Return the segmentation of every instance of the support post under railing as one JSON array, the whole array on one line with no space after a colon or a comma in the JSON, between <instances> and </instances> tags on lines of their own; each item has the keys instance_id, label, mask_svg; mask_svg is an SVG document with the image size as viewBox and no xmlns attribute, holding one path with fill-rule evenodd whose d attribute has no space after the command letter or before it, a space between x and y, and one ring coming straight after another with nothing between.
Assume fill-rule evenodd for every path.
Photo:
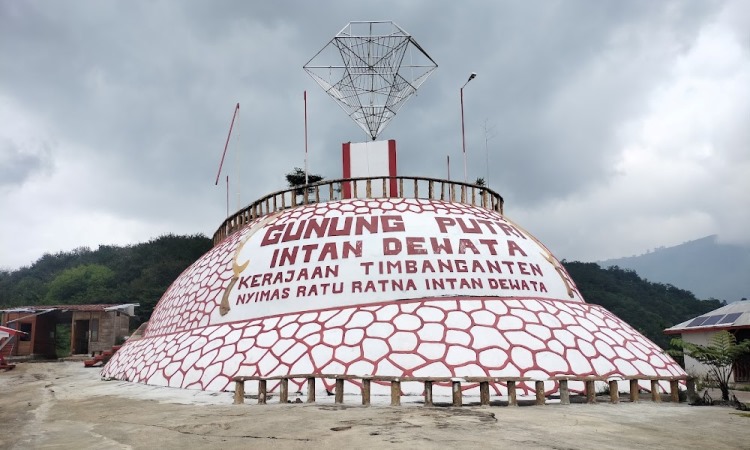
<instances>
[{"instance_id":1,"label":"support post under railing","mask_svg":"<svg viewBox=\"0 0 750 450\"><path fill-rule=\"evenodd\" d=\"M400 406L401 402L400 403L401 389L401 381L397 378L391 381L391 406Z\"/></svg>"},{"instance_id":2,"label":"support post under railing","mask_svg":"<svg viewBox=\"0 0 750 450\"><path fill-rule=\"evenodd\" d=\"M259 380L258 381L258 404L266 405L267 393L267 382L265 379L261 379Z\"/></svg>"},{"instance_id":3,"label":"support post under railing","mask_svg":"<svg viewBox=\"0 0 750 450\"><path fill-rule=\"evenodd\" d=\"M639 401L639 393L640 387L637 379L631 379L630 382L630 402L635 403Z\"/></svg>"},{"instance_id":4,"label":"support post under railing","mask_svg":"<svg viewBox=\"0 0 750 450\"><path fill-rule=\"evenodd\" d=\"M565 405L570 405L570 395L568 385L568 380L563 379L559 381L560 399L560 404Z\"/></svg>"},{"instance_id":5,"label":"support post under railing","mask_svg":"<svg viewBox=\"0 0 750 450\"><path fill-rule=\"evenodd\" d=\"M489 406L490 402L489 386L489 382L485 381L481 381L479 384L480 396L480 406Z\"/></svg>"},{"instance_id":6,"label":"support post under railing","mask_svg":"<svg viewBox=\"0 0 750 450\"><path fill-rule=\"evenodd\" d=\"M619 403L619 390L618 392L619 385L617 380L609 380L608 385L609 383L610 401L612 403Z\"/></svg>"},{"instance_id":7,"label":"support post under railing","mask_svg":"<svg viewBox=\"0 0 750 450\"><path fill-rule=\"evenodd\" d=\"M308 377L307 380L307 403L315 403L316 398L315 397L315 378L313 377Z\"/></svg>"},{"instance_id":8,"label":"support post under railing","mask_svg":"<svg viewBox=\"0 0 750 450\"><path fill-rule=\"evenodd\" d=\"M280 382L279 395L279 402L282 403L287 403L288 401L288 378L281 378Z\"/></svg>"},{"instance_id":9,"label":"support post under railing","mask_svg":"<svg viewBox=\"0 0 750 450\"><path fill-rule=\"evenodd\" d=\"M366 406L370 406L371 396L371 379L366 377L362 378L362 405Z\"/></svg>"},{"instance_id":10,"label":"support post under railing","mask_svg":"<svg viewBox=\"0 0 750 450\"><path fill-rule=\"evenodd\" d=\"M509 401L509 406L518 406L517 400L516 383L517 382L510 380L512 381L507 381L507 385Z\"/></svg>"},{"instance_id":11,"label":"support post under railing","mask_svg":"<svg viewBox=\"0 0 750 450\"><path fill-rule=\"evenodd\" d=\"M675 379L671 379L673 380L670 380L670 401L677 403L681 402L680 401L679 396L679 380Z\"/></svg>"},{"instance_id":12,"label":"support post under railing","mask_svg":"<svg viewBox=\"0 0 750 450\"><path fill-rule=\"evenodd\" d=\"M236 404L243 404L244 402L244 381L240 380L235 382L235 386L234 399L233 403Z\"/></svg>"},{"instance_id":13,"label":"support post under railing","mask_svg":"<svg viewBox=\"0 0 750 450\"><path fill-rule=\"evenodd\" d=\"M593 380L586 380L585 383L585 389L586 393L587 403L591 404L596 403L595 381Z\"/></svg>"},{"instance_id":14,"label":"support post under railing","mask_svg":"<svg viewBox=\"0 0 750 450\"><path fill-rule=\"evenodd\" d=\"M652 381L651 379L651 391L652 401L655 402L661 402L661 398L659 390L660 390L660 386L659 385L658 380L653 379Z\"/></svg>"},{"instance_id":15,"label":"support post under railing","mask_svg":"<svg viewBox=\"0 0 750 450\"><path fill-rule=\"evenodd\" d=\"M430 380L426 380L424 383L424 406L429 407L433 407L433 382Z\"/></svg>"},{"instance_id":16,"label":"support post under railing","mask_svg":"<svg viewBox=\"0 0 750 450\"><path fill-rule=\"evenodd\" d=\"M536 404L537 405L545 405L546 401L544 389L544 382L539 380L535 381Z\"/></svg>"},{"instance_id":17,"label":"support post under railing","mask_svg":"<svg viewBox=\"0 0 750 450\"><path fill-rule=\"evenodd\" d=\"M461 379L452 379L452 398L454 407L462 407L462 398Z\"/></svg>"},{"instance_id":18,"label":"support post under railing","mask_svg":"<svg viewBox=\"0 0 750 450\"><path fill-rule=\"evenodd\" d=\"M342 378L336 378L335 383L335 403L338 404L343 404L344 386L344 379Z\"/></svg>"}]
</instances>

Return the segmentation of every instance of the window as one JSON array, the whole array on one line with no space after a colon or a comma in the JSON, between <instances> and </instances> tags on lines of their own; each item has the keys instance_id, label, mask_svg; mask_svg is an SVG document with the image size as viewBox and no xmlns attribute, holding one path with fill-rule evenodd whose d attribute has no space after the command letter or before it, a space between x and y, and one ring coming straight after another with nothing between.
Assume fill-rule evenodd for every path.
<instances>
[{"instance_id":1,"label":"window","mask_svg":"<svg viewBox=\"0 0 750 450\"><path fill-rule=\"evenodd\" d=\"M26 334L20 334L19 339L21 341L31 341L32 325L31 323L23 322L19 324L19 331L20 331Z\"/></svg>"},{"instance_id":2,"label":"window","mask_svg":"<svg viewBox=\"0 0 750 450\"><path fill-rule=\"evenodd\" d=\"M91 327L90 331L91 341L98 341L99 327L99 319L91 319Z\"/></svg>"}]
</instances>

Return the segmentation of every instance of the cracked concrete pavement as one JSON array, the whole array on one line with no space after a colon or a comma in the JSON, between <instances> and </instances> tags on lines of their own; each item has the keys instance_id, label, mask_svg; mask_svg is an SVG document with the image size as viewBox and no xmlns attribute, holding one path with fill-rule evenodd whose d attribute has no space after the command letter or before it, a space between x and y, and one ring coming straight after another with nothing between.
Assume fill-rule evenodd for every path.
<instances>
[{"instance_id":1,"label":"cracked concrete pavement","mask_svg":"<svg viewBox=\"0 0 750 450\"><path fill-rule=\"evenodd\" d=\"M750 448L750 415L727 407L692 407L685 404L624 403L613 405L607 403L516 407L479 407L475 406L426 408L410 403L401 407L318 404L257 405L249 401L244 405L232 405L232 393L213 393L147 386L116 381L101 381L98 369L84 369L82 362L47 362L43 363L21 363L12 371L0 373L0 449L77 449L94 448L101 449L194 448L219 449L267 447L282 449L309 448L447 448L602 449L642 448L659 449L727 449Z\"/></svg>"}]
</instances>

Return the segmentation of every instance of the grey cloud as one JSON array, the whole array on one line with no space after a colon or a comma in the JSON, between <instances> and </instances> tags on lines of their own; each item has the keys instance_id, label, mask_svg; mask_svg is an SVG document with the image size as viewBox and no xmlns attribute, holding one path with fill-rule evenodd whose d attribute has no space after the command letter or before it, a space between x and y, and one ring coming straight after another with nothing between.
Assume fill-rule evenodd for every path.
<instances>
[{"instance_id":1,"label":"grey cloud","mask_svg":"<svg viewBox=\"0 0 750 450\"><path fill-rule=\"evenodd\" d=\"M35 175L40 173L44 173L50 169L52 165L49 144L44 143L20 145L7 138L0 137L0 188L4 188L9 189L21 185Z\"/></svg>"},{"instance_id":2,"label":"grey cloud","mask_svg":"<svg viewBox=\"0 0 750 450\"><path fill-rule=\"evenodd\" d=\"M477 70L481 75L464 91L470 166L481 169L485 160L483 127L485 119L497 127L490 147L498 152L490 157L491 171L516 200L532 204L582 191L593 184L605 182L611 174L612 161L616 156L616 127L644 108L644 101L668 69L675 52L681 51L695 39L700 29L698 19L705 20L707 6L697 8L695 18L687 14L693 5L630 3L602 3L571 6L566 3L544 13L522 6L511 14L495 16L500 22L493 29L487 22L474 28L494 30L481 38L475 33L454 42L465 48L481 48L485 58L469 62L468 56L478 57L477 52L448 47L446 51L460 55L465 69L452 77L452 86L444 83L441 98L458 99L457 91L469 70ZM645 52L649 59L632 61L632 57ZM600 80L586 80L598 71L603 72ZM493 17L489 14L483 16L488 23Z\"/></svg>"},{"instance_id":3,"label":"grey cloud","mask_svg":"<svg viewBox=\"0 0 750 450\"><path fill-rule=\"evenodd\" d=\"M410 32L440 65L437 71L405 106L381 137L398 140L400 173L411 175L445 176L446 155L451 155L453 179L462 178L459 90L471 70L480 74L465 90L466 132L470 181L489 172L492 185L517 207L532 208L581 194L611 182L622 147L620 127L647 111L649 98L667 79L676 59L692 48L697 37L724 10L725 1L542 2L459 2L443 1L355 3L350 1L273 3L236 1L205 2L0 2L0 94L16 99L52 128L51 133L81 160L96 160L96 171L89 182L99 187L79 194L83 206L145 221L193 223L209 234L225 214L224 176L229 175L232 189L242 186L242 204L284 186L283 174L304 161L302 92L307 89L311 170L331 178L341 176L340 142L366 140L364 135L303 71L301 66L350 20L391 19ZM233 108L240 101L241 114L220 186L213 185ZM747 148L748 135L738 129L729 139L733 149ZM486 168L484 121L494 129Z\"/></svg>"}]
</instances>

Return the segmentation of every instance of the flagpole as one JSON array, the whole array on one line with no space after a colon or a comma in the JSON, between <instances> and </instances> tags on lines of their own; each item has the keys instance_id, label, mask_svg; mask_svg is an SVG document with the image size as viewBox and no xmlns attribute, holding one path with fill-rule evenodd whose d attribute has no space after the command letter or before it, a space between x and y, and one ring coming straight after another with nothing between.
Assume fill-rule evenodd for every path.
<instances>
[{"instance_id":1,"label":"flagpole","mask_svg":"<svg viewBox=\"0 0 750 450\"><path fill-rule=\"evenodd\" d=\"M451 156L447 155L447 173L448 181L451 181L450 168L450 157ZM452 200L453 197L453 187L452 183L449 183L449 195Z\"/></svg>"},{"instance_id":2,"label":"flagpole","mask_svg":"<svg viewBox=\"0 0 750 450\"><path fill-rule=\"evenodd\" d=\"M236 143L237 151L235 152L236 168L236 178L235 182L237 191L237 210L239 210L241 206L241 169L240 152L241 154L240 139L241 130L240 123L240 106L238 102L236 107L238 128L237 132Z\"/></svg>"},{"instance_id":3,"label":"flagpole","mask_svg":"<svg viewBox=\"0 0 750 450\"><path fill-rule=\"evenodd\" d=\"M225 157L229 143L234 124L240 105L237 102L231 121L229 130L224 149L222 155L217 175L215 185L218 185L219 180Z\"/></svg>"},{"instance_id":4,"label":"flagpole","mask_svg":"<svg viewBox=\"0 0 750 450\"><path fill-rule=\"evenodd\" d=\"M305 144L305 185L309 184L308 183L308 137L307 114L307 100L306 89L303 94L304 102L304 122Z\"/></svg>"}]
</instances>

